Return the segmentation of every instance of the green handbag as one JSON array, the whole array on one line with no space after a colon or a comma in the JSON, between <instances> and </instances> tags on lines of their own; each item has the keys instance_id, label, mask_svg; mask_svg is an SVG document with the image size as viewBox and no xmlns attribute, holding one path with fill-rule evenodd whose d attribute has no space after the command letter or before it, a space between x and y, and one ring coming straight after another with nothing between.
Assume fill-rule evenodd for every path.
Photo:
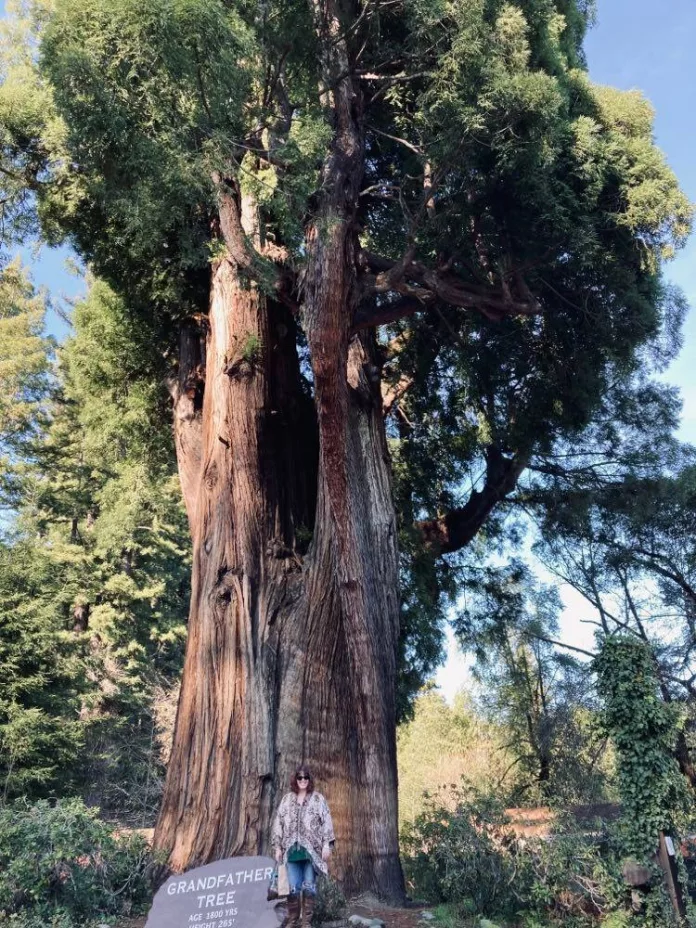
<instances>
[{"instance_id":1,"label":"green handbag","mask_svg":"<svg viewBox=\"0 0 696 928\"><path fill-rule=\"evenodd\" d=\"M311 857L306 849L297 842L289 849L287 856L287 862L298 862L311 861Z\"/></svg>"}]
</instances>

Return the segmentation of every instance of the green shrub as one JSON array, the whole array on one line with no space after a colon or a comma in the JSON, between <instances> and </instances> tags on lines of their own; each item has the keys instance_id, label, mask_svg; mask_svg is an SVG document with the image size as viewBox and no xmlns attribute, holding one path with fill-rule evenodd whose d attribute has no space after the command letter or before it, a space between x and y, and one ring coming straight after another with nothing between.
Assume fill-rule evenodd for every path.
<instances>
[{"instance_id":1,"label":"green shrub","mask_svg":"<svg viewBox=\"0 0 696 928\"><path fill-rule=\"evenodd\" d=\"M555 925L567 928L588 928L592 926L660 926L666 928L671 922L657 893L639 916L629 913L630 893L621 875L621 857L612 842L580 833L561 820L558 831L547 839L518 837L510 826L504 811L496 801L465 786L446 796L426 799L423 813L402 832L403 864L412 895L446 905L463 923L476 912L480 917L532 928ZM659 906L660 916L649 910L651 906Z\"/></svg>"},{"instance_id":2,"label":"green shrub","mask_svg":"<svg viewBox=\"0 0 696 928\"><path fill-rule=\"evenodd\" d=\"M76 923L70 915L66 912L53 914L49 920L42 916L25 912L20 912L9 916L6 920L5 916L0 915L0 925L9 928L75 928ZM95 927L103 921L100 918L99 922L90 923L90 925L94 924Z\"/></svg>"},{"instance_id":3,"label":"green shrub","mask_svg":"<svg viewBox=\"0 0 696 928\"><path fill-rule=\"evenodd\" d=\"M471 914L471 908L483 915L514 912L528 889L529 871L521 846L510 828L503 809L496 800L467 787L454 790L450 797L426 797L422 813L402 831L402 843L406 877L413 895L434 902L448 903L461 908L461 915Z\"/></svg>"},{"instance_id":4,"label":"green shrub","mask_svg":"<svg viewBox=\"0 0 696 928\"><path fill-rule=\"evenodd\" d=\"M602 920L602 925L609 913L620 912L627 897L627 891L622 877L619 858L608 844L598 845L596 838L565 829L553 834L548 841L538 840L529 844L528 851L528 865L532 874L525 906L533 912L546 914L567 926L575 919L578 925L589 924Z\"/></svg>"},{"instance_id":5,"label":"green shrub","mask_svg":"<svg viewBox=\"0 0 696 928\"><path fill-rule=\"evenodd\" d=\"M94 918L138 912L149 900L150 890L148 878L149 855L144 840L138 836L116 837L112 828L98 819L96 810L88 809L80 800L72 799L52 804L44 800L31 804L21 801L0 809L0 925L4 920L19 928L52 926L63 928L86 924Z\"/></svg>"},{"instance_id":6,"label":"green shrub","mask_svg":"<svg viewBox=\"0 0 696 928\"><path fill-rule=\"evenodd\" d=\"M321 877L318 881L312 923L317 925L338 920L344 917L346 913L346 898L339 884L327 877Z\"/></svg>"}]
</instances>

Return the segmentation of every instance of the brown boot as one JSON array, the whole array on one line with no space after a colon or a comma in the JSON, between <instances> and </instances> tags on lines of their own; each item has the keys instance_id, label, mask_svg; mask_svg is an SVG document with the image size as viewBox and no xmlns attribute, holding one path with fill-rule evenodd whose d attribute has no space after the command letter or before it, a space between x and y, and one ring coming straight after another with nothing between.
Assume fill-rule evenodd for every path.
<instances>
[{"instance_id":1,"label":"brown boot","mask_svg":"<svg viewBox=\"0 0 696 928\"><path fill-rule=\"evenodd\" d=\"M303 891L302 896L301 928L311 928L311 924L315 901L314 895Z\"/></svg>"},{"instance_id":2,"label":"brown boot","mask_svg":"<svg viewBox=\"0 0 696 928\"><path fill-rule=\"evenodd\" d=\"M284 924L284 928L300 928L301 914L301 897L299 893L291 893L287 898L287 918Z\"/></svg>"}]
</instances>

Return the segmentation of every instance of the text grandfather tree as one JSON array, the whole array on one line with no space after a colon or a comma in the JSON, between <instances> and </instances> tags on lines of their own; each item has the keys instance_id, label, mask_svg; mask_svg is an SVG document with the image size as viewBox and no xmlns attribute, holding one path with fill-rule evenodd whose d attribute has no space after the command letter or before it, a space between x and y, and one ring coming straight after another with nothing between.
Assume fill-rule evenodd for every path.
<instances>
[{"instance_id":1,"label":"text grandfather tree","mask_svg":"<svg viewBox=\"0 0 696 928\"><path fill-rule=\"evenodd\" d=\"M176 868L267 849L270 815L298 759L310 763L332 806L338 835L337 869L347 885L398 898L403 892L397 841L395 738L397 661L405 656L400 627L398 531L408 582L406 624L419 604L439 600L438 560L468 544L532 459L585 426L612 376L635 365L636 348L657 333L671 309L659 276L661 258L687 231L689 209L651 140L651 112L639 97L592 86L583 70L584 5L578 0L346 2L342 0L302 0L259 4L211 0L59 0L42 24L41 87L50 86L63 129L32 151L10 127L11 159L37 191L45 235L67 238L128 301L135 319L147 314L173 364L170 384L179 467L194 547L189 637L175 736L156 840ZM483 465L483 482L467 496L461 478L477 462ZM43 174L31 173L36 150L43 154ZM397 463L394 494L389 444Z\"/></svg>"}]
</instances>

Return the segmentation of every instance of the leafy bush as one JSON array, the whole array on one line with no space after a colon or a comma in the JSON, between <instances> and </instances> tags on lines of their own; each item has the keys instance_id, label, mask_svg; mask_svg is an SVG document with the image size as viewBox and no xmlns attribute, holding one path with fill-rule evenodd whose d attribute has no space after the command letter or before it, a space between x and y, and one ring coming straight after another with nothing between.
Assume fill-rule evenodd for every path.
<instances>
[{"instance_id":1,"label":"leafy bush","mask_svg":"<svg viewBox=\"0 0 696 928\"><path fill-rule=\"evenodd\" d=\"M627 895L626 887L622 878L619 858L608 845L598 845L596 838L562 828L547 841L537 840L527 847L528 865L532 875L526 900L527 907L534 912L544 913L566 925L577 919L579 925L601 919L603 925L609 913L620 913Z\"/></svg>"},{"instance_id":2,"label":"leafy bush","mask_svg":"<svg viewBox=\"0 0 696 928\"><path fill-rule=\"evenodd\" d=\"M318 880L317 887L317 894L315 898L315 906L313 914L313 924L319 925L323 923L335 921L344 917L346 913L346 898L339 884L327 877L323 877Z\"/></svg>"},{"instance_id":3,"label":"leafy bush","mask_svg":"<svg viewBox=\"0 0 696 928\"><path fill-rule=\"evenodd\" d=\"M521 875L519 866L521 850L502 808L493 798L479 794L470 788L453 791L452 797L426 797L423 812L401 832L406 878L415 896L435 902L456 903L462 910L462 914L471 914L471 910L486 914L515 910L518 900L513 883Z\"/></svg>"},{"instance_id":4,"label":"leafy bush","mask_svg":"<svg viewBox=\"0 0 696 928\"><path fill-rule=\"evenodd\" d=\"M33 805L20 801L0 809L0 925L7 918L12 925L24 928L50 926L65 928L86 924L97 916L121 915L140 910L149 901L150 891L147 875L149 859L146 843L140 836L116 836L111 828L98 819L96 811L85 807L81 800L70 799L52 805L44 799Z\"/></svg>"},{"instance_id":5,"label":"leafy bush","mask_svg":"<svg viewBox=\"0 0 696 928\"><path fill-rule=\"evenodd\" d=\"M577 928L598 925L618 927L665 928L672 923L661 891L649 893L640 915L629 911L630 893L621 876L621 855L610 838L598 842L595 836L582 834L560 819L557 832L547 839L518 837L497 801L465 786L445 795L427 798L423 813L401 833L406 876L412 895L446 905L462 922L476 914L496 920L514 919L514 924L532 928L553 925Z\"/></svg>"}]
</instances>

